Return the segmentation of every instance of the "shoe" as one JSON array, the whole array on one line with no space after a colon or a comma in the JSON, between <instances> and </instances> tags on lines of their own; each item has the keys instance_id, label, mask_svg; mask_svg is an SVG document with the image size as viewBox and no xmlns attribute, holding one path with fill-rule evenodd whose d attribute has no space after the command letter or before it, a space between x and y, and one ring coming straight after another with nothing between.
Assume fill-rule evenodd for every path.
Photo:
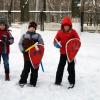
<instances>
[{"instance_id":1,"label":"shoe","mask_svg":"<svg viewBox=\"0 0 100 100\"><path fill-rule=\"evenodd\" d=\"M19 81L18 84L20 87L24 87L24 86L26 83L27 82L23 82Z\"/></svg>"},{"instance_id":2,"label":"shoe","mask_svg":"<svg viewBox=\"0 0 100 100\"><path fill-rule=\"evenodd\" d=\"M30 87L36 87L36 85L32 84L28 83L30 84L26 84Z\"/></svg>"},{"instance_id":3,"label":"shoe","mask_svg":"<svg viewBox=\"0 0 100 100\"><path fill-rule=\"evenodd\" d=\"M26 83L18 83L20 87L24 87Z\"/></svg>"},{"instance_id":4,"label":"shoe","mask_svg":"<svg viewBox=\"0 0 100 100\"><path fill-rule=\"evenodd\" d=\"M10 81L10 78L9 73L6 73L5 76L5 81Z\"/></svg>"},{"instance_id":5,"label":"shoe","mask_svg":"<svg viewBox=\"0 0 100 100\"><path fill-rule=\"evenodd\" d=\"M57 82L55 82L55 85L61 85L61 83Z\"/></svg>"},{"instance_id":6,"label":"shoe","mask_svg":"<svg viewBox=\"0 0 100 100\"><path fill-rule=\"evenodd\" d=\"M67 88L69 89L74 88L75 84L69 84L71 85Z\"/></svg>"}]
</instances>

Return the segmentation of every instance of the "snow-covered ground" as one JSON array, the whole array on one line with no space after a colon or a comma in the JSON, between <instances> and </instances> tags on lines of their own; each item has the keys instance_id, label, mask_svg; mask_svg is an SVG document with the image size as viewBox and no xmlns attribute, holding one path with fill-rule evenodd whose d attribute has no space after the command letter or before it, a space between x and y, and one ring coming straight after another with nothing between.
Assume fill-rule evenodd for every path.
<instances>
[{"instance_id":1,"label":"snow-covered ground","mask_svg":"<svg viewBox=\"0 0 100 100\"><path fill-rule=\"evenodd\" d=\"M1 63L0 68L0 100L45 100L90 100L100 100L100 34L96 33L92 33L84 32L80 34L82 45L80 50L77 56L76 57L76 84L74 88L69 90L67 88L69 84L68 85L67 75L68 77L67 69L67 65L66 65L63 78L62 84L63 85L59 86L54 85L55 78L57 67L59 60L59 50L53 46L53 40L56 33L56 31L43 31L45 32L38 31L42 36L44 40L45 44L45 51L44 56L42 61L44 66L45 72L42 72L41 67L40 67L39 71L39 75L37 85L37 87L30 87L26 86L23 88L19 87L17 84L19 80L23 67L23 59L22 55L19 50L18 45L19 40L22 34L20 28L16 27L18 28L12 28L12 35L13 35L15 39L15 43L11 46L10 61L10 70L11 81L8 82L4 80L4 73L3 62Z\"/></svg>"}]
</instances>

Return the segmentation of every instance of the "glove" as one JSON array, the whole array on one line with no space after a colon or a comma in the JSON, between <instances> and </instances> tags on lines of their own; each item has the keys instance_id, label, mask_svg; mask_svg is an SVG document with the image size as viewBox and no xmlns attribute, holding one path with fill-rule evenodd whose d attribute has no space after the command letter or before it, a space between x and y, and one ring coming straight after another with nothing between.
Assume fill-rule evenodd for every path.
<instances>
[{"instance_id":1,"label":"glove","mask_svg":"<svg viewBox=\"0 0 100 100\"><path fill-rule=\"evenodd\" d=\"M8 44L10 44L9 40L8 40L6 35L3 35L2 38L2 42Z\"/></svg>"},{"instance_id":2,"label":"glove","mask_svg":"<svg viewBox=\"0 0 100 100\"><path fill-rule=\"evenodd\" d=\"M54 46L57 48L61 48L61 46L60 42L58 43L54 43Z\"/></svg>"},{"instance_id":3,"label":"glove","mask_svg":"<svg viewBox=\"0 0 100 100\"><path fill-rule=\"evenodd\" d=\"M2 41L5 42L7 41L7 36L5 35L2 36Z\"/></svg>"},{"instance_id":4,"label":"glove","mask_svg":"<svg viewBox=\"0 0 100 100\"><path fill-rule=\"evenodd\" d=\"M10 43L10 41L8 40L5 42L8 46Z\"/></svg>"},{"instance_id":5,"label":"glove","mask_svg":"<svg viewBox=\"0 0 100 100\"><path fill-rule=\"evenodd\" d=\"M25 50L22 50L22 53L25 53Z\"/></svg>"},{"instance_id":6,"label":"glove","mask_svg":"<svg viewBox=\"0 0 100 100\"><path fill-rule=\"evenodd\" d=\"M24 50L22 50L22 53L26 55L27 54L29 53Z\"/></svg>"}]
</instances>

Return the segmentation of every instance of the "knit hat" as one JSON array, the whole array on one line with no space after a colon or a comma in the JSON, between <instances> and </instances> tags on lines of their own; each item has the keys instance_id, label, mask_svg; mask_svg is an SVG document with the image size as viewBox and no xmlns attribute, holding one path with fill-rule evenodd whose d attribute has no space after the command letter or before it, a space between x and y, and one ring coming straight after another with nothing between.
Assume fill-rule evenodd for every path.
<instances>
[{"instance_id":1,"label":"knit hat","mask_svg":"<svg viewBox=\"0 0 100 100\"><path fill-rule=\"evenodd\" d=\"M4 17L0 17L0 24L6 25L5 26L5 30L8 30L9 28L9 26L6 18Z\"/></svg>"},{"instance_id":2,"label":"knit hat","mask_svg":"<svg viewBox=\"0 0 100 100\"><path fill-rule=\"evenodd\" d=\"M33 27L36 29L37 27L37 23L36 23L32 21L31 23L30 21L28 28Z\"/></svg>"}]
</instances>

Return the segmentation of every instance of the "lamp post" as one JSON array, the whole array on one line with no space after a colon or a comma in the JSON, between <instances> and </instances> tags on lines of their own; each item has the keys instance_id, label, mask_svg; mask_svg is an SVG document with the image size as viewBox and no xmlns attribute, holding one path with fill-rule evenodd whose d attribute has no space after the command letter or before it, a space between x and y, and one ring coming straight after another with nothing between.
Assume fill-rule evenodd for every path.
<instances>
[{"instance_id":1,"label":"lamp post","mask_svg":"<svg viewBox=\"0 0 100 100\"><path fill-rule=\"evenodd\" d=\"M80 14L81 22L81 32L83 32L84 20L84 8L85 0L81 0L81 16Z\"/></svg>"},{"instance_id":2,"label":"lamp post","mask_svg":"<svg viewBox=\"0 0 100 100\"><path fill-rule=\"evenodd\" d=\"M42 12L46 10L46 0L43 0L43 7L40 13L40 27L41 31L44 31L44 21L46 20L46 16L45 12Z\"/></svg>"}]
</instances>

